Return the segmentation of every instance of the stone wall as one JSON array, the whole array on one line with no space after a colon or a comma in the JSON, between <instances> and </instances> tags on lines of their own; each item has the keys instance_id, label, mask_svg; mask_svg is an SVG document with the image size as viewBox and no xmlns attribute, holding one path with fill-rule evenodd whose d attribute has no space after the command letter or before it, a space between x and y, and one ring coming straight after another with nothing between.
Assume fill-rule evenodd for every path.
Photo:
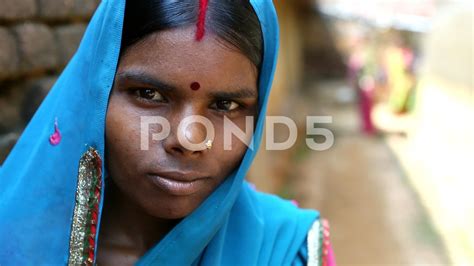
<instances>
[{"instance_id":1,"label":"stone wall","mask_svg":"<svg viewBox=\"0 0 474 266\"><path fill-rule=\"evenodd\" d=\"M23 129L65 66L76 50L89 20L100 0L1 0L0 7L0 164L3 162L12 147Z\"/></svg>"}]
</instances>

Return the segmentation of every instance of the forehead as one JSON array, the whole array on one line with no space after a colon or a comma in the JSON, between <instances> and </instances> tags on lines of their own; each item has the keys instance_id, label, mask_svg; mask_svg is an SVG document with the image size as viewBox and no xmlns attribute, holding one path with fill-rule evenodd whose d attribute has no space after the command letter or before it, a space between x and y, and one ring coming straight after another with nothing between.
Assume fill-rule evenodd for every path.
<instances>
[{"instance_id":1,"label":"forehead","mask_svg":"<svg viewBox=\"0 0 474 266\"><path fill-rule=\"evenodd\" d=\"M187 84L191 81L198 81L204 85L206 84L215 86L224 85L229 86L229 83L239 83L239 86L244 86L252 88L257 86L257 72L256 68L246 56L236 49L230 46L225 44L213 34L208 34L200 41L196 41L194 27L180 28L154 33L146 37L141 41L129 48L122 57L119 67L119 71L132 70L143 72L163 78L170 79L177 83L184 82Z\"/></svg>"}]
</instances>

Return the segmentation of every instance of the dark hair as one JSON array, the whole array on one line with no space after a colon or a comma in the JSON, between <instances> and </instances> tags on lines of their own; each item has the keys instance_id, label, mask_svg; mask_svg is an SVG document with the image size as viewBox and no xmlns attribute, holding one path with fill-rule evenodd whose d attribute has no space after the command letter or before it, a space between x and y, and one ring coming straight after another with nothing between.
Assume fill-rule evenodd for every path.
<instances>
[{"instance_id":1,"label":"dark hair","mask_svg":"<svg viewBox=\"0 0 474 266\"><path fill-rule=\"evenodd\" d=\"M263 47L262 33L258 17L252 7L248 0L209 0L208 4L205 27L206 32L210 32L216 35L228 45L239 50L243 54L259 69L263 55ZM126 2L125 18L122 41L122 53L129 47L153 32L186 26L196 25L198 21L200 0L130 0Z\"/></svg>"}]
</instances>

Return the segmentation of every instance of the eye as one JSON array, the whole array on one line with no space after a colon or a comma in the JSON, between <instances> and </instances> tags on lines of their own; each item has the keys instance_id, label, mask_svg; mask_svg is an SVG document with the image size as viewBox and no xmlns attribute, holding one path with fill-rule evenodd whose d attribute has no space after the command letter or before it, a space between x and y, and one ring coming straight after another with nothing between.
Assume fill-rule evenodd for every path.
<instances>
[{"instance_id":1,"label":"eye","mask_svg":"<svg viewBox=\"0 0 474 266\"><path fill-rule=\"evenodd\" d=\"M240 107L241 106L237 103L233 101L229 100L219 100L212 106L213 108L219 111L226 112L232 111Z\"/></svg>"},{"instance_id":2,"label":"eye","mask_svg":"<svg viewBox=\"0 0 474 266\"><path fill-rule=\"evenodd\" d=\"M134 89L134 95L138 98L150 101L160 102L164 100L163 96L156 90L155 89L145 88Z\"/></svg>"}]
</instances>

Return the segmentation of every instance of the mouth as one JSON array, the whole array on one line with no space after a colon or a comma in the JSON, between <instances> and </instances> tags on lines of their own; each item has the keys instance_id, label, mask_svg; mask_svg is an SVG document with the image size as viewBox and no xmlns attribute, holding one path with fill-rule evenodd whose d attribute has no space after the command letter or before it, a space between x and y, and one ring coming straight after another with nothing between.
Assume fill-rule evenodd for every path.
<instances>
[{"instance_id":1,"label":"mouth","mask_svg":"<svg viewBox=\"0 0 474 266\"><path fill-rule=\"evenodd\" d=\"M205 177L200 177L195 173L171 172L163 172L159 173L153 173L148 175L154 185L160 189L168 194L175 196L188 196L196 193L200 190L204 188L205 184Z\"/></svg>"}]
</instances>

